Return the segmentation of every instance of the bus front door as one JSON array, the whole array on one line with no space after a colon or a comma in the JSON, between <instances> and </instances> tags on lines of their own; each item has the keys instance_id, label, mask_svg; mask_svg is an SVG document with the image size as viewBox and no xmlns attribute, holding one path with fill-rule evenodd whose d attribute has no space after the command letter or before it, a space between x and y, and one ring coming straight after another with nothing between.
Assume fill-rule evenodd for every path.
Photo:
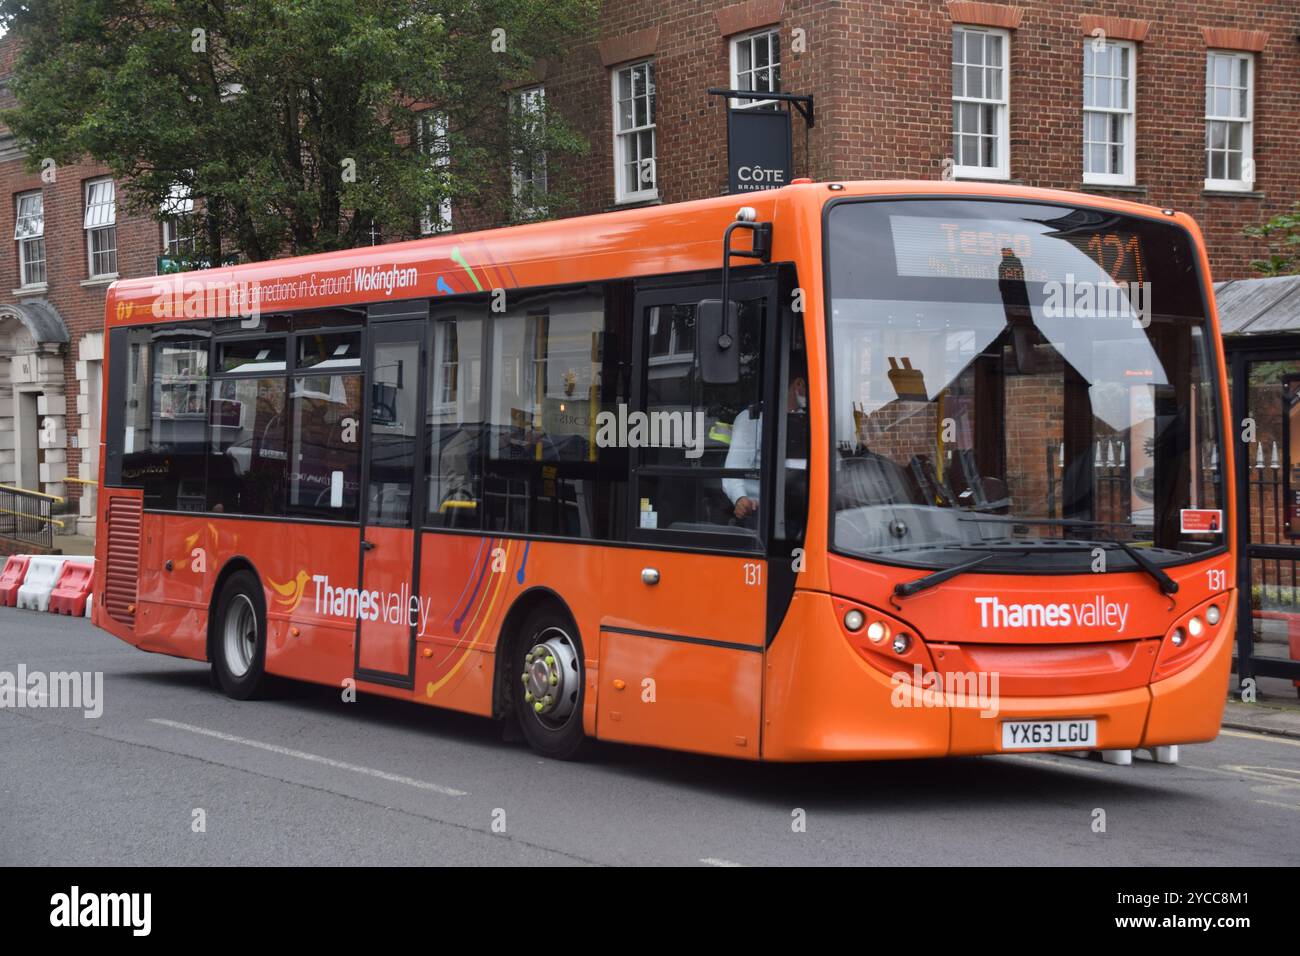
<instances>
[{"instance_id":1,"label":"bus front door","mask_svg":"<svg viewBox=\"0 0 1300 956\"><path fill-rule=\"evenodd\" d=\"M696 329L700 301L718 298L718 286L639 288L635 304L632 401L627 420L648 422L649 436L626 435L630 462L629 547L610 549L604 560L597 733L606 739L757 759L759 754L768 570L759 535L764 521L761 458L766 356L776 285L753 280L734 282L731 295L737 304L734 333L740 371L734 383L713 385L703 379L697 359Z\"/></svg>"},{"instance_id":2,"label":"bus front door","mask_svg":"<svg viewBox=\"0 0 1300 956\"><path fill-rule=\"evenodd\" d=\"M413 686L415 640L420 616L418 536L415 529L421 510L418 500L422 482L419 472L422 459L424 372L423 353L426 322L422 319L372 323L369 330L364 467L365 479L357 615L358 622L354 672L359 680L404 687Z\"/></svg>"}]
</instances>

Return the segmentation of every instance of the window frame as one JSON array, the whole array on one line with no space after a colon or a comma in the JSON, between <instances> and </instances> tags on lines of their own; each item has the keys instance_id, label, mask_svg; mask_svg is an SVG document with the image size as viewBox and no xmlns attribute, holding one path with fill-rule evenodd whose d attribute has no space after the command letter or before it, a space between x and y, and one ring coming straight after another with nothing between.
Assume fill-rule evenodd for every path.
<instances>
[{"instance_id":1,"label":"window frame","mask_svg":"<svg viewBox=\"0 0 1300 956\"><path fill-rule=\"evenodd\" d=\"M957 178L987 180L1010 180L1010 59L1011 31L1004 29L957 23L952 26L950 68L956 67L956 37L963 34L963 49L961 65L965 70L964 35L969 33L1001 37L1001 62L996 66L1001 72L1001 99L965 96L965 80L963 75L963 95L950 94L950 105L970 103L995 106L997 129L994 139L998 149L998 165L990 167L962 165L958 163L958 132L955 120L951 123L951 129L954 174ZM985 70L994 64L986 63L981 65Z\"/></svg>"},{"instance_id":2,"label":"window frame","mask_svg":"<svg viewBox=\"0 0 1300 956\"><path fill-rule=\"evenodd\" d=\"M1089 76L1087 69L1087 58L1089 49L1095 49L1099 39L1088 38L1082 51L1084 55L1082 102L1083 130L1082 182L1091 185L1108 185L1131 186L1136 184L1135 165L1136 116L1137 45L1134 41L1105 39L1102 43L1109 48L1124 49L1128 50L1126 74L1123 78L1127 85L1127 102L1123 108L1087 106L1087 92ZM1098 114L1108 116L1120 115L1124 116L1123 129L1123 173L1105 173L1089 172L1087 168L1088 146L1087 131L1089 114ZM1111 73L1107 79L1115 77ZM1093 77L1101 76L1094 73Z\"/></svg>"},{"instance_id":3,"label":"window frame","mask_svg":"<svg viewBox=\"0 0 1300 956\"><path fill-rule=\"evenodd\" d=\"M416 126L416 146L431 162L431 166L445 176L449 175L451 164L450 116L446 111L432 107L418 112ZM432 204L426 208L420 219L419 230L421 237L446 234L454 231L453 210L450 197L444 197L437 205L436 211Z\"/></svg>"},{"instance_id":4,"label":"window frame","mask_svg":"<svg viewBox=\"0 0 1300 956\"><path fill-rule=\"evenodd\" d=\"M176 214L165 217L161 224L162 256L180 259L196 256L198 234L193 216L186 214ZM181 229L182 223L189 223L189 236L184 235ZM174 252L172 246L176 247Z\"/></svg>"},{"instance_id":5,"label":"window frame","mask_svg":"<svg viewBox=\"0 0 1300 956\"><path fill-rule=\"evenodd\" d=\"M546 149L535 151L522 149L516 144L512 144L510 169L512 202L517 215L530 218L546 214L546 207L536 201L549 196L549 164ZM507 91L507 110L513 122L535 122L544 129L547 96L545 83L538 83ZM525 204L523 193L530 184L532 204ZM529 120L518 119L527 115ZM526 165L528 175L524 174Z\"/></svg>"},{"instance_id":6,"label":"window frame","mask_svg":"<svg viewBox=\"0 0 1300 956\"><path fill-rule=\"evenodd\" d=\"M116 184L112 176L88 179L83 182L83 230L85 237L87 256L87 273L90 280L115 278L118 274L118 248L116 230ZM94 188L107 183L111 192L111 200L106 202L101 200L92 204L91 199ZM96 209L101 207L109 207L108 217L112 221L90 225L92 207ZM96 256L102 257L111 256L111 269L107 271L96 271ZM100 235L111 237L111 247L99 250L95 250L95 238Z\"/></svg>"},{"instance_id":7,"label":"window frame","mask_svg":"<svg viewBox=\"0 0 1300 956\"><path fill-rule=\"evenodd\" d=\"M653 79L653 93L646 93L648 123L642 126L635 125L635 104L633 108L633 125L626 129L620 129L619 105L619 77L626 72L632 75L638 67L648 67L646 74L647 81L651 74L656 72L656 58L652 56L618 65L610 69L615 197L616 204L626 204L658 200L659 196L657 118L658 78ZM633 141L646 131L651 134L652 149L651 162L653 186L637 190L625 190L623 182L624 168L629 161L626 157L626 143ZM638 95L633 88L631 101L634 105ZM636 162L644 163L646 159L642 158Z\"/></svg>"},{"instance_id":8,"label":"window frame","mask_svg":"<svg viewBox=\"0 0 1300 956\"><path fill-rule=\"evenodd\" d=\"M752 75L758 71L753 66L753 40L762 37L767 38L769 45L769 84L771 80L770 72L774 66L779 76L781 65L780 24L776 23L729 37L729 76L731 89L740 90L739 50L742 43L749 43L751 51L751 69L747 72ZM770 99L762 100L751 100L732 98L729 103L732 109L772 109L779 108L779 101ZM782 92L779 78L774 86L763 92ZM774 62L771 57L774 37L777 55ZM750 92L756 91L751 84Z\"/></svg>"},{"instance_id":9,"label":"window frame","mask_svg":"<svg viewBox=\"0 0 1300 956\"><path fill-rule=\"evenodd\" d=\"M1255 184L1253 149L1255 67L1255 54L1249 51L1231 50L1213 48L1206 51L1205 108L1204 114L1205 140L1203 151L1205 166L1204 190L1211 191L1252 192ZM1244 117L1219 116L1210 113L1210 69L1213 57L1226 57L1235 62L1246 61L1246 113ZM1211 150L1209 139L1211 122L1222 122L1226 124L1239 124L1242 130L1241 179L1213 179L1210 175L1210 160L1212 152L1222 152L1225 156L1225 173L1226 169L1226 158L1232 151L1226 148L1222 150ZM1251 174L1249 178L1245 175L1249 169Z\"/></svg>"},{"instance_id":10,"label":"window frame","mask_svg":"<svg viewBox=\"0 0 1300 956\"><path fill-rule=\"evenodd\" d=\"M424 453L422 502L417 522L423 531L479 533L485 520L488 453L487 390L494 379L490 372L490 346L491 324L496 315L490 312L490 299L482 293L474 292L433 301L428 318L427 393L421 397L429 429ZM478 405L478 422L456 422L457 429L476 432L473 468L477 468L478 491L471 521L434 520L434 497L435 479L441 479L442 449L437 431L444 423L434 420L452 410L459 412L459 398L445 402L434 390L446 387L445 339L440 333L448 326L455 328L457 345L456 378L457 389L464 387ZM460 336L462 322L477 322L479 339L477 354L465 347ZM512 531L499 533L505 535L527 535ZM478 375L473 374L477 363Z\"/></svg>"},{"instance_id":11,"label":"window frame","mask_svg":"<svg viewBox=\"0 0 1300 956\"><path fill-rule=\"evenodd\" d=\"M48 281L47 258L44 230L43 190L37 189L15 193L15 241L17 245L17 251L19 287L23 289L38 289L46 287ZM18 233L23 221L34 217L29 214L25 217L22 212L23 200L36 198L40 205L40 232L36 235L20 237ZM28 274L29 267L39 262L40 279L30 280ZM39 259L31 255L29 249L39 243L40 252Z\"/></svg>"},{"instance_id":12,"label":"window frame","mask_svg":"<svg viewBox=\"0 0 1300 956\"><path fill-rule=\"evenodd\" d=\"M652 547L676 546L742 555L766 554L772 538L774 508L760 508L753 535L640 527L639 521L643 479L702 478L723 478L742 469L646 464L644 447L628 448L628 489L625 518L628 543ZM654 307L695 303L718 295L721 279L719 271L668 284L638 282L634 299L631 331L633 338L630 392L626 400L630 412L647 409L651 364L649 352L649 326L645 316ZM763 266L751 270L733 269L728 291L732 301L765 299L765 326L761 331L758 401L770 405L775 401L774 389L779 332L778 275L773 267ZM759 442L762 455L759 466L760 500L775 501L775 470L770 459L779 421L785 416L764 416Z\"/></svg>"}]
</instances>

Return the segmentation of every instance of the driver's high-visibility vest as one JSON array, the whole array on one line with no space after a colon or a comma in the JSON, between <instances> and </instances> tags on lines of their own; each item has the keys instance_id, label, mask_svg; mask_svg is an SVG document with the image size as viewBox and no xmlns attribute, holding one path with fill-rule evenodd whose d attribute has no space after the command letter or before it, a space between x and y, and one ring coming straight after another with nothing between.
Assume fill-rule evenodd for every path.
<instances>
[{"instance_id":1,"label":"driver's high-visibility vest","mask_svg":"<svg viewBox=\"0 0 1300 956\"><path fill-rule=\"evenodd\" d=\"M708 439L729 446L732 439L732 424L717 420L712 423L708 432Z\"/></svg>"}]
</instances>

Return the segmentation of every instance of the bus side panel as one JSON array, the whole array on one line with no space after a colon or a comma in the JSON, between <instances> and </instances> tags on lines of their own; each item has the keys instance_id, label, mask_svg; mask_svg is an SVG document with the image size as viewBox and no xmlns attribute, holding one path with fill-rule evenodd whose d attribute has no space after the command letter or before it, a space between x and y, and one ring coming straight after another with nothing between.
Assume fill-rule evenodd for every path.
<instances>
[{"instance_id":1,"label":"bus side panel","mask_svg":"<svg viewBox=\"0 0 1300 956\"><path fill-rule=\"evenodd\" d=\"M758 760L761 704L762 653L664 640L602 631L599 639L603 676L599 690L598 735L599 739L667 747L674 749ZM655 675L649 684L646 675Z\"/></svg>"},{"instance_id":2,"label":"bus side panel","mask_svg":"<svg viewBox=\"0 0 1300 956\"><path fill-rule=\"evenodd\" d=\"M420 610L417 638L415 698L422 703L488 716L492 714L492 687L496 646L501 622L517 590L516 581L523 564L524 542L489 537L426 533L421 537Z\"/></svg>"},{"instance_id":3,"label":"bus side panel","mask_svg":"<svg viewBox=\"0 0 1300 956\"><path fill-rule=\"evenodd\" d=\"M522 595L539 588L554 593L570 610L583 641L589 682L586 709L594 713L594 688L599 610L597 599L603 568L602 549L587 544L513 539L425 532L421 552L420 623L417 638L415 698L421 702L487 716L494 712L494 678L505 615ZM595 727L588 721L588 733Z\"/></svg>"},{"instance_id":4,"label":"bus side panel","mask_svg":"<svg viewBox=\"0 0 1300 956\"><path fill-rule=\"evenodd\" d=\"M831 598L825 593L797 590L784 621L768 651L765 679L763 757L769 760L832 760L942 756L948 752L950 728L948 711L944 708L894 707L890 677L865 662L844 637L836 619Z\"/></svg>"},{"instance_id":5,"label":"bus side panel","mask_svg":"<svg viewBox=\"0 0 1300 956\"><path fill-rule=\"evenodd\" d=\"M142 542L134 643L142 650L195 660L206 660L207 596L210 583L206 565L220 553L207 541L201 541L204 518L145 513L142 522Z\"/></svg>"},{"instance_id":6,"label":"bus side panel","mask_svg":"<svg viewBox=\"0 0 1300 956\"><path fill-rule=\"evenodd\" d=\"M648 548L606 548L603 563L597 732L598 738L751 759L759 758L766 607L767 566L760 558L738 555L684 553Z\"/></svg>"},{"instance_id":7,"label":"bus side panel","mask_svg":"<svg viewBox=\"0 0 1300 956\"><path fill-rule=\"evenodd\" d=\"M135 641L142 649L197 660L206 660L208 611L217 596L212 592L221 572L233 558L248 561L262 582L268 629L267 672L331 685L352 674L352 652L356 621L345 612L342 592L356 587L358 535L356 527L166 514L144 515Z\"/></svg>"},{"instance_id":8,"label":"bus side panel","mask_svg":"<svg viewBox=\"0 0 1300 956\"><path fill-rule=\"evenodd\" d=\"M348 590L357 588L360 533L356 526L232 521L230 530L218 523L221 533L233 535L222 558L240 554L252 563L263 585L268 625L266 671L281 676L335 686L353 676L356 627L354 604ZM210 570L210 579L215 583L215 573Z\"/></svg>"}]
</instances>

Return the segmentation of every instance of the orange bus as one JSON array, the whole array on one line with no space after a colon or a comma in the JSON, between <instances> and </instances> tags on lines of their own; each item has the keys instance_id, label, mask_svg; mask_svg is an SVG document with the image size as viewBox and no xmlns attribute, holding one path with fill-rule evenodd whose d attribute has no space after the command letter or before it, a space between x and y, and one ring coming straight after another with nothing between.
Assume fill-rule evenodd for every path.
<instances>
[{"instance_id":1,"label":"orange bus","mask_svg":"<svg viewBox=\"0 0 1300 956\"><path fill-rule=\"evenodd\" d=\"M280 676L515 721L536 751L565 759L598 738L756 760L843 760L1035 751L1151 748L1214 738L1224 709L1235 613L1233 488L1224 366L1203 239L1189 216L1129 202L1014 186L937 182L800 182L778 190L116 283L109 293L94 622L139 649L211 663L214 681L234 699L255 698Z\"/></svg>"}]
</instances>

